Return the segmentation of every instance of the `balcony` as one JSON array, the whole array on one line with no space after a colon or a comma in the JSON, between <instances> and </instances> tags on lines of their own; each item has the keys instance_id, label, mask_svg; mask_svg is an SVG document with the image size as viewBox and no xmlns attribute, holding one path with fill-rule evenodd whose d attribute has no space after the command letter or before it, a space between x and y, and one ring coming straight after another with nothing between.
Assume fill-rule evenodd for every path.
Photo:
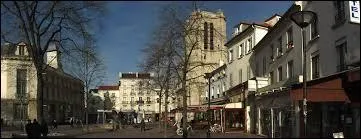
<instances>
[{"instance_id":1,"label":"balcony","mask_svg":"<svg viewBox=\"0 0 361 139\"><path fill-rule=\"evenodd\" d=\"M140 101L136 101L137 104L144 104L144 101L142 100Z\"/></svg>"},{"instance_id":2,"label":"balcony","mask_svg":"<svg viewBox=\"0 0 361 139\"><path fill-rule=\"evenodd\" d=\"M133 101L130 102L131 106L135 106L137 103Z\"/></svg>"},{"instance_id":3,"label":"balcony","mask_svg":"<svg viewBox=\"0 0 361 139\"><path fill-rule=\"evenodd\" d=\"M319 72L313 72L312 75L312 79L320 78L319 77Z\"/></svg>"},{"instance_id":4,"label":"balcony","mask_svg":"<svg viewBox=\"0 0 361 139\"><path fill-rule=\"evenodd\" d=\"M337 66L337 72L341 72L342 71L347 70L347 66L345 64L341 64Z\"/></svg>"},{"instance_id":5,"label":"balcony","mask_svg":"<svg viewBox=\"0 0 361 139\"><path fill-rule=\"evenodd\" d=\"M126 101L122 101L122 104L128 104L130 102Z\"/></svg>"},{"instance_id":6,"label":"balcony","mask_svg":"<svg viewBox=\"0 0 361 139\"><path fill-rule=\"evenodd\" d=\"M291 49L295 47L294 46L293 42L289 42L286 47L287 47L287 51L286 49L287 52L291 50Z\"/></svg>"},{"instance_id":7,"label":"balcony","mask_svg":"<svg viewBox=\"0 0 361 139\"><path fill-rule=\"evenodd\" d=\"M26 94L20 94L16 93L15 98L16 100L21 101L27 101L29 98L29 94L25 93Z\"/></svg>"}]
</instances>

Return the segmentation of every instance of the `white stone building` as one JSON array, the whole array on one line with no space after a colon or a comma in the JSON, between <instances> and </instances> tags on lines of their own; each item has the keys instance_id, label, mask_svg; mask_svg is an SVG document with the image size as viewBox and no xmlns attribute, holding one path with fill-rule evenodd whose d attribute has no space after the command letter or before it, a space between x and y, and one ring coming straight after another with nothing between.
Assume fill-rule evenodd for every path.
<instances>
[{"instance_id":1,"label":"white stone building","mask_svg":"<svg viewBox=\"0 0 361 139\"><path fill-rule=\"evenodd\" d=\"M297 1L288 10L279 21L259 43L255 48L254 53L255 58L251 61L256 65L251 68L256 70L258 75L269 78L269 85L257 90L256 98L257 104L256 109L257 115L256 126L258 134L262 134L271 137L303 137L304 133L303 129L302 106L303 95L302 84L302 72L303 56L301 30L289 17L293 13L302 10L315 12L317 16L316 20L305 28L306 32L305 43L306 47L307 97L308 118L307 125L307 137L328 137L332 136L332 131L339 127L333 121L339 121L343 127L344 135L350 137L359 137L359 99L353 102L355 95L358 89L354 86L359 82L359 77L353 79L353 83L349 83L347 78L350 72L359 73L360 28L358 23L351 22L351 2L341 1L334 2L328 1ZM354 122L348 123L342 122L339 117L346 116Z\"/></svg>"},{"instance_id":2,"label":"white stone building","mask_svg":"<svg viewBox=\"0 0 361 139\"><path fill-rule=\"evenodd\" d=\"M27 50L27 45L22 42L16 45L10 44L6 44L1 47L1 117L7 125L16 125L19 121L29 119L39 119L40 115L37 110L40 101L37 94L37 73L33 62ZM84 109L84 100L83 85L82 81L64 72L63 72L60 60L60 54L55 44L51 44L46 54L46 66L45 73L43 73L44 81L44 107L43 107L45 119L49 121L55 119L60 123L69 117L74 117L79 119L83 119Z\"/></svg>"}]
</instances>

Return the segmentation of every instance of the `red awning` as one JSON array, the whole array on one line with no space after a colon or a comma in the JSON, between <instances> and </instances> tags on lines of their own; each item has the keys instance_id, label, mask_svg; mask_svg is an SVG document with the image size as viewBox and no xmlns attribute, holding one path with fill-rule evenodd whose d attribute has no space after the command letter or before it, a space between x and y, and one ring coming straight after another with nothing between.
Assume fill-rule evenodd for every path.
<instances>
[{"instance_id":1,"label":"red awning","mask_svg":"<svg viewBox=\"0 0 361 139\"><path fill-rule=\"evenodd\" d=\"M338 78L331 79L329 80L323 81L319 83L308 86L307 87L307 101L314 102L321 102L340 101L349 101L349 100L342 86L342 80L339 76ZM294 100L303 100L303 88L301 87L302 88L292 89L291 92L291 99Z\"/></svg>"}]
</instances>

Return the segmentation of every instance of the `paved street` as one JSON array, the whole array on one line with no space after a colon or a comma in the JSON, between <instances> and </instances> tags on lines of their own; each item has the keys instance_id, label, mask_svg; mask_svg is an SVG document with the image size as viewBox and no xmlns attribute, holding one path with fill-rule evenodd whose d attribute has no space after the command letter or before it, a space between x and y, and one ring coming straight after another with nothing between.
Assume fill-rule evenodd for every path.
<instances>
[{"instance_id":1,"label":"paved street","mask_svg":"<svg viewBox=\"0 0 361 139\"><path fill-rule=\"evenodd\" d=\"M102 126L104 125L98 124L92 124L94 125L89 125L89 130L87 133L85 126L84 128L78 127L71 128L69 125L64 125L58 126L58 129L51 129L49 126L49 136L51 136L53 134L55 134L69 136L77 136L86 134L90 133L94 133L105 132L107 129ZM26 134L22 131L15 130L13 131L1 131L1 138L11 138L12 136L12 134L16 134L25 136Z\"/></svg>"},{"instance_id":2,"label":"paved street","mask_svg":"<svg viewBox=\"0 0 361 139\"><path fill-rule=\"evenodd\" d=\"M155 127L151 129L146 130L145 132L141 132L139 128L134 128L130 126L127 128L118 130L118 131L113 132L111 131L98 133L75 136L75 138L100 138L98 137L107 138L165 138L164 133L159 131L159 128ZM212 134L211 137L214 138L262 138L259 136L238 132L236 133L222 133ZM206 138L206 132L201 130L196 130L188 137L191 138ZM180 136L176 135L175 130L170 128L167 132L167 134L166 138L183 138Z\"/></svg>"}]
</instances>

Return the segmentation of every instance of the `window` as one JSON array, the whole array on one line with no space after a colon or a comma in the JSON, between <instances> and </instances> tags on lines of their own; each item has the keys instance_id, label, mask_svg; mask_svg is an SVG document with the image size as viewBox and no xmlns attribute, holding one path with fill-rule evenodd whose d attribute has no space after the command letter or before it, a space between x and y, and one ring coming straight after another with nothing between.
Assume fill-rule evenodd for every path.
<instances>
[{"instance_id":1,"label":"window","mask_svg":"<svg viewBox=\"0 0 361 139\"><path fill-rule=\"evenodd\" d=\"M288 62L287 67L287 77L290 78L294 76L294 74L293 76L294 72L293 69L294 71L293 66L293 60L292 60Z\"/></svg>"},{"instance_id":2,"label":"window","mask_svg":"<svg viewBox=\"0 0 361 139\"><path fill-rule=\"evenodd\" d=\"M139 101L142 101L142 97L139 97Z\"/></svg>"},{"instance_id":3,"label":"window","mask_svg":"<svg viewBox=\"0 0 361 139\"><path fill-rule=\"evenodd\" d=\"M250 67L248 65L247 70L247 80L251 79L250 78Z\"/></svg>"},{"instance_id":4,"label":"window","mask_svg":"<svg viewBox=\"0 0 361 139\"><path fill-rule=\"evenodd\" d=\"M251 45L253 45L252 42L252 38L249 38L247 41L248 45L246 46L248 46L248 50L247 53L251 52L253 46Z\"/></svg>"},{"instance_id":5,"label":"window","mask_svg":"<svg viewBox=\"0 0 361 139\"><path fill-rule=\"evenodd\" d=\"M220 85L218 85L217 91L217 95L219 99L220 91Z\"/></svg>"},{"instance_id":6,"label":"window","mask_svg":"<svg viewBox=\"0 0 361 139\"><path fill-rule=\"evenodd\" d=\"M125 97L123 97L123 101L127 101L127 98ZM132 96L132 98L133 98L133 97Z\"/></svg>"},{"instance_id":7,"label":"window","mask_svg":"<svg viewBox=\"0 0 361 139\"><path fill-rule=\"evenodd\" d=\"M239 72L239 83L242 83L242 69L240 69Z\"/></svg>"},{"instance_id":8,"label":"window","mask_svg":"<svg viewBox=\"0 0 361 139\"><path fill-rule=\"evenodd\" d=\"M245 44L245 50L244 51L245 55L248 53L250 45L249 47L249 44L248 39Z\"/></svg>"},{"instance_id":9,"label":"window","mask_svg":"<svg viewBox=\"0 0 361 139\"><path fill-rule=\"evenodd\" d=\"M281 36L278 40L278 44L279 43L277 50L278 48L277 53L278 51L277 56L281 56L282 54L282 38Z\"/></svg>"},{"instance_id":10,"label":"window","mask_svg":"<svg viewBox=\"0 0 361 139\"><path fill-rule=\"evenodd\" d=\"M320 78L319 77L319 55L315 55L317 56L312 57L311 61L312 63L311 62L312 66L311 64L312 70L312 79Z\"/></svg>"},{"instance_id":11,"label":"window","mask_svg":"<svg viewBox=\"0 0 361 139\"><path fill-rule=\"evenodd\" d=\"M19 48L19 55L24 55L25 53L25 45L20 45Z\"/></svg>"},{"instance_id":12,"label":"window","mask_svg":"<svg viewBox=\"0 0 361 139\"><path fill-rule=\"evenodd\" d=\"M243 44L244 46L243 42L239 47L239 49L238 54L239 52L238 58L241 58L243 55L243 48L244 50L243 46L244 48Z\"/></svg>"},{"instance_id":13,"label":"window","mask_svg":"<svg viewBox=\"0 0 361 139\"><path fill-rule=\"evenodd\" d=\"M229 62L232 62L233 60L233 50L231 50L233 49L229 50Z\"/></svg>"},{"instance_id":14,"label":"window","mask_svg":"<svg viewBox=\"0 0 361 139\"><path fill-rule=\"evenodd\" d=\"M230 87L234 86L233 85L232 73L230 73L229 78Z\"/></svg>"},{"instance_id":15,"label":"window","mask_svg":"<svg viewBox=\"0 0 361 139\"><path fill-rule=\"evenodd\" d=\"M206 21L204 24L204 49L208 49L208 25Z\"/></svg>"},{"instance_id":16,"label":"window","mask_svg":"<svg viewBox=\"0 0 361 139\"><path fill-rule=\"evenodd\" d=\"M27 112L28 114L27 110L28 106L24 104L14 104L14 119L18 119L16 120L23 119L27 119Z\"/></svg>"},{"instance_id":17,"label":"window","mask_svg":"<svg viewBox=\"0 0 361 139\"><path fill-rule=\"evenodd\" d=\"M160 101L160 99L158 98L156 100L158 104Z\"/></svg>"},{"instance_id":18,"label":"window","mask_svg":"<svg viewBox=\"0 0 361 139\"><path fill-rule=\"evenodd\" d=\"M271 49L270 53L271 52L270 58L273 62L274 57L273 53L274 55L274 48L273 43L270 47Z\"/></svg>"},{"instance_id":19,"label":"window","mask_svg":"<svg viewBox=\"0 0 361 139\"><path fill-rule=\"evenodd\" d=\"M213 41L214 37L213 39L214 35L214 28L213 23L210 23L210 50L213 50L214 48L214 43Z\"/></svg>"},{"instance_id":20,"label":"window","mask_svg":"<svg viewBox=\"0 0 361 139\"><path fill-rule=\"evenodd\" d=\"M317 19L315 20L311 23L311 39L315 38L318 34L318 30L317 23L318 23Z\"/></svg>"},{"instance_id":21,"label":"window","mask_svg":"<svg viewBox=\"0 0 361 139\"><path fill-rule=\"evenodd\" d=\"M270 84L273 84L274 82L273 76L274 78L273 72L270 72Z\"/></svg>"},{"instance_id":22,"label":"window","mask_svg":"<svg viewBox=\"0 0 361 139\"><path fill-rule=\"evenodd\" d=\"M131 102L134 102L134 97L131 97Z\"/></svg>"},{"instance_id":23,"label":"window","mask_svg":"<svg viewBox=\"0 0 361 139\"><path fill-rule=\"evenodd\" d=\"M16 95L17 99L19 96L19 98L26 97L25 94L26 96L26 87L27 83L26 82L27 75L26 71L27 73L26 69L17 69L17 76L16 81L17 79L16 89L17 97Z\"/></svg>"},{"instance_id":24,"label":"window","mask_svg":"<svg viewBox=\"0 0 361 139\"><path fill-rule=\"evenodd\" d=\"M293 45L293 32L292 27L290 27L287 32L287 48L291 48Z\"/></svg>"},{"instance_id":25,"label":"window","mask_svg":"<svg viewBox=\"0 0 361 139\"><path fill-rule=\"evenodd\" d=\"M335 24L339 24L343 22L344 20L345 22L345 12L344 1L334 1L335 11Z\"/></svg>"},{"instance_id":26,"label":"window","mask_svg":"<svg viewBox=\"0 0 361 139\"><path fill-rule=\"evenodd\" d=\"M282 75L282 67L279 67L278 70L278 82L279 82L283 80Z\"/></svg>"},{"instance_id":27,"label":"window","mask_svg":"<svg viewBox=\"0 0 361 139\"><path fill-rule=\"evenodd\" d=\"M147 96L147 101L150 102L151 101L149 96L148 98Z\"/></svg>"},{"instance_id":28,"label":"window","mask_svg":"<svg viewBox=\"0 0 361 139\"><path fill-rule=\"evenodd\" d=\"M222 87L222 92L225 92L226 83L224 81Z\"/></svg>"},{"instance_id":29,"label":"window","mask_svg":"<svg viewBox=\"0 0 361 139\"><path fill-rule=\"evenodd\" d=\"M338 63L337 70L339 72L347 69L346 64L347 47L347 43L345 42L337 46L338 59Z\"/></svg>"},{"instance_id":30,"label":"window","mask_svg":"<svg viewBox=\"0 0 361 139\"><path fill-rule=\"evenodd\" d=\"M259 63L257 61L256 64L255 75L256 77L259 76Z\"/></svg>"},{"instance_id":31,"label":"window","mask_svg":"<svg viewBox=\"0 0 361 139\"><path fill-rule=\"evenodd\" d=\"M263 67L262 72L263 77L264 76L266 72L266 57L263 57L263 64L262 69Z\"/></svg>"}]
</instances>

